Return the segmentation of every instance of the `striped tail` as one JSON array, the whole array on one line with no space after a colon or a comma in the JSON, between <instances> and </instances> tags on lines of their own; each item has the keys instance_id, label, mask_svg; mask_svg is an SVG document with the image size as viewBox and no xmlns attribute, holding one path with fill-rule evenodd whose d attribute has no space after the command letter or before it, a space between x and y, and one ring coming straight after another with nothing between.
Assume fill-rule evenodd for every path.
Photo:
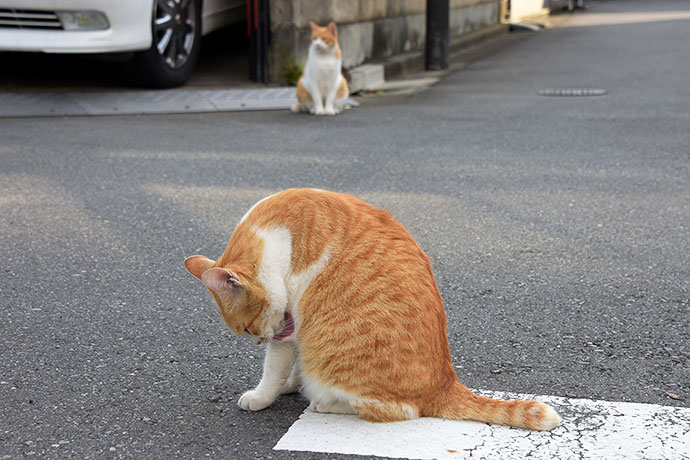
<instances>
[{"instance_id":1,"label":"striped tail","mask_svg":"<svg viewBox=\"0 0 690 460\"><path fill-rule=\"evenodd\" d=\"M488 398L477 395L461 384L457 382L451 387L449 392L438 399L436 409L433 413L428 415L449 419L460 420L470 420L530 429L535 430L550 430L561 422L561 418L553 408L543 403L536 401L507 401Z\"/></svg>"}]
</instances>

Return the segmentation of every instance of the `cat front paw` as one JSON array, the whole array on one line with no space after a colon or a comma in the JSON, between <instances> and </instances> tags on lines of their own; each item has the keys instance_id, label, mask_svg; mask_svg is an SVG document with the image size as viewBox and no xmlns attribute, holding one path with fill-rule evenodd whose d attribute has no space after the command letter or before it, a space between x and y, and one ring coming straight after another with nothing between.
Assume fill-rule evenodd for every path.
<instances>
[{"instance_id":1,"label":"cat front paw","mask_svg":"<svg viewBox=\"0 0 690 460\"><path fill-rule=\"evenodd\" d=\"M266 395L256 391L257 390L249 390L242 395L239 399L238 402L239 407L244 410L256 411L261 410L269 406L273 402L274 398L266 397Z\"/></svg>"},{"instance_id":2,"label":"cat front paw","mask_svg":"<svg viewBox=\"0 0 690 460\"><path fill-rule=\"evenodd\" d=\"M322 108L316 108L313 113L316 115L325 115L326 113L326 109Z\"/></svg>"},{"instance_id":3,"label":"cat front paw","mask_svg":"<svg viewBox=\"0 0 690 460\"><path fill-rule=\"evenodd\" d=\"M324 114L332 116L332 115L336 115L337 112L336 112L334 108L330 107L324 110Z\"/></svg>"}]
</instances>

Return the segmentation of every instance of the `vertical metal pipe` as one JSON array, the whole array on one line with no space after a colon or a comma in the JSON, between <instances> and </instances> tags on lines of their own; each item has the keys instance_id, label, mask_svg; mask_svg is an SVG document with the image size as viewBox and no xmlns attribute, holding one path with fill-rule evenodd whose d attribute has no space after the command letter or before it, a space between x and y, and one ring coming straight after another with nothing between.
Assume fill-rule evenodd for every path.
<instances>
[{"instance_id":1,"label":"vertical metal pipe","mask_svg":"<svg viewBox=\"0 0 690 460\"><path fill-rule=\"evenodd\" d=\"M450 44L449 31L449 21L450 9L449 0L427 0L426 23L426 54L425 58L427 70L439 70L448 69L449 65Z\"/></svg>"},{"instance_id":2,"label":"vertical metal pipe","mask_svg":"<svg viewBox=\"0 0 690 460\"><path fill-rule=\"evenodd\" d=\"M269 19L269 0L247 0L247 23L249 38L249 76L252 81L267 83L269 78L268 65L268 44L270 24Z\"/></svg>"}]
</instances>

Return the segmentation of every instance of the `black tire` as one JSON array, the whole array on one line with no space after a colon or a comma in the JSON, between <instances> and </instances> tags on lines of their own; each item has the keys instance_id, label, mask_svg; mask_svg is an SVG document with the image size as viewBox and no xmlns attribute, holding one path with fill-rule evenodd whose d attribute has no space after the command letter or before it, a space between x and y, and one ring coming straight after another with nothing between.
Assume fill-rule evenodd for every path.
<instances>
[{"instance_id":1,"label":"black tire","mask_svg":"<svg viewBox=\"0 0 690 460\"><path fill-rule=\"evenodd\" d=\"M201 0L154 0L152 19L152 45L150 49L135 54L132 64L138 82L144 86L156 88L168 88L183 85L190 76L199 58L201 43Z\"/></svg>"}]
</instances>

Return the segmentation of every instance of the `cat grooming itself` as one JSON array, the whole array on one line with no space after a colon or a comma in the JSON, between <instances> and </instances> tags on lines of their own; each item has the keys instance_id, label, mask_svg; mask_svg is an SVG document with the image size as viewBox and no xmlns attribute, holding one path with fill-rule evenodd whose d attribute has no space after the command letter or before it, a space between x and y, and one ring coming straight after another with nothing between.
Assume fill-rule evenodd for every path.
<instances>
[{"instance_id":1,"label":"cat grooming itself","mask_svg":"<svg viewBox=\"0 0 690 460\"><path fill-rule=\"evenodd\" d=\"M334 115L340 113L349 94L347 82L342 75L342 66L341 51L337 39L337 30L335 22L331 22L324 28L311 21L312 39L308 52L308 57L302 75L297 84L297 103L292 106L292 112L307 112L319 115Z\"/></svg>"},{"instance_id":2,"label":"cat grooming itself","mask_svg":"<svg viewBox=\"0 0 690 460\"><path fill-rule=\"evenodd\" d=\"M264 410L281 394L301 390L310 401L310 408L317 412L357 414L363 419L376 422L400 421L427 416L458 420L471 420L548 431L560 423L560 417L552 407L537 401L504 401L478 396L460 383L452 365L447 336L445 310L428 258L406 229L386 211L380 210L353 196L315 189L293 189L279 192L258 202L247 212L236 227L223 254L215 261L199 255L186 258L185 267L204 284L212 295L228 328L234 333L247 336L256 343L268 342L262 378L257 386L240 397L238 404L244 410Z\"/></svg>"}]
</instances>

